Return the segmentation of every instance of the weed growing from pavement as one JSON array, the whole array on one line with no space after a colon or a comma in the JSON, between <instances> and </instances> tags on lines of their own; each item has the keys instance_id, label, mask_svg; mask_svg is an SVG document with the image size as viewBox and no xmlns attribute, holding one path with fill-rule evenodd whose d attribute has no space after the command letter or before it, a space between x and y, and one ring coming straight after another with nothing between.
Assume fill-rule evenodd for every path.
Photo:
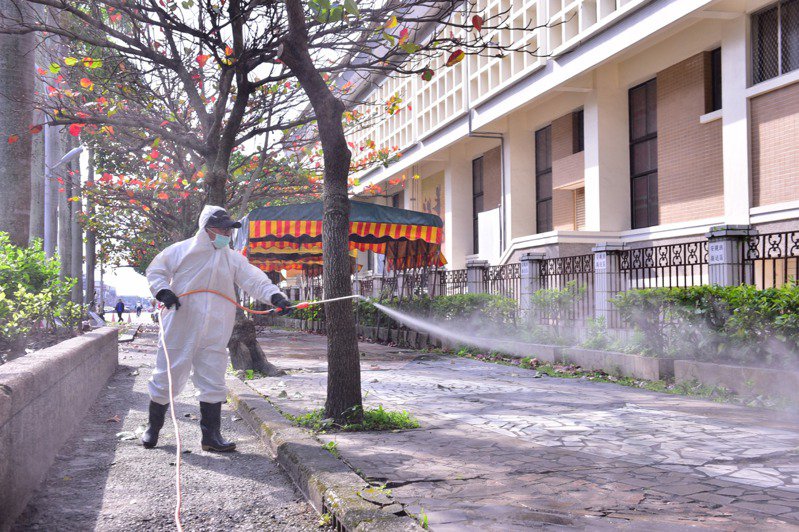
<instances>
[{"instance_id":1,"label":"weed growing from pavement","mask_svg":"<svg viewBox=\"0 0 799 532\"><path fill-rule=\"evenodd\" d=\"M573 364L544 363L535 358L527 357L519 359L496 352L488 353L477 352L472 349L465 347L455 352L437 349L432 351L480 361L515 367L527 370L534 370L539 374L560 378L581 379L597 382L602 382L650 390L656 392L705 398L721 403L730 403L754 407L785 409L796 406L785 400L760 396L754 397L743 397L723 387L708 386L695 381L676 383L672 381L650 381L617 375L611 375L599 370L585 370Z\"/></svg>"},{"instance_id":2,"label":"weed growing from pavement","mask_svg":"<svg viewBox=\"0 0 799 532\"><path fill-rule=\"evenodd\" d=\"M317 525L320 527L328 527L332 525L332 516L331 514L326 512L321 515Z\"/></svg>"},{"instance_id":3,"label":"weed growing from pavement","mask_svg":"<svg viewBox=\"0 0 799 532\"><path fill-rule=\"evenodd\" d=\"M315 432L352 431L378 431L414 429L420 426L419 422L406 411L397 412L385 410L381 404L377 408L365 409L363 413L363 421L359 424L351 424L339 425L334 423L332 419L324 419L324 410L320 409L298 416L284 414L287 419L300 426L308 428Z\"/></svg>"},{"instance_id":4,"label":"weed growing from pavement","mask_svg":"<svg viewBox=\"0 0 799 532\"><path fill-rule=\"evenodd\" d=\"M421 509L420 514L419 512L418 520L421 527L425 529L428 529L429 524L428 523L428 517L426 513L425 514L424 509Z\"/></svg>"},{"instance_id":5,"label":"weed growing from pavement","mask_svg":"<svg viewBox=\"0 0 799 532\"><path fill-rule=\"evenodd\" d=\"M331 441L327 443L322 445L323 449L327 450L328 452L336 458L340 458L340 454L337 448L337 444L335 441Z\"/></svg>"}]
</instances>

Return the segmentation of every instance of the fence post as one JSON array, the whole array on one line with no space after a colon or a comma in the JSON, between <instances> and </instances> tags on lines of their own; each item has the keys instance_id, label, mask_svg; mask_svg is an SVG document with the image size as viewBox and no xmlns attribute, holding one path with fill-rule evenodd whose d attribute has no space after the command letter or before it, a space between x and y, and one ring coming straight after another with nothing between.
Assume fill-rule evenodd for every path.
<instances>
[{"instance_id":1,"label":"fence post","mask_svg":"<svg viewBox=\"0 0 799 532\"><path fill-rule=\"evenodd\" d=\"M737 286L745 282L752 282L751 276L744 275L744 247L750 235L756 234L756 230L747 225L723 225L712 227L706 235L708 239L708 257L709 279L710 284L722 286Z\"/></svg>"},{"instance_id":2,"label":"fence post","mask_svg":"<svg viewBox=\"0 0 799 532\"><path fill-rule=\"evenodd\" d=\"M620 268L620 255L623 245L604 243L598 245L592 249L594 256L594 315L596 319L603 318L606 326L611 327L615 325L613 318L614 308L611 299L625 289Z\"/></svg>"},{"instance_id":3,"label":"fence post","mask_svg":"<svg viewBox=\"0 0 799 532\"><path fill-rule=\"evenodd\" d=\"M485 293L487 289L485 281L485 274L488 267L488 260L471 260L466 263L467 271L467 283L468 293Z\"/></svg>"},{"instance_id":4,"label":"fence post","mask_svg":"<svg viewBox=\"0 0 799 532\"><path fill-rule=\"evenodd\" d=\"M381 292L383 292L383 275L375 275L372 279L372 299L380 299Z\"/></svg>"},{"instance_id":5,"label":"fence post","mask_svg":"<svg viewBox=\"0 0 799 532\"><path fill-rule=\"evenodd\" d=\"M520 274L521 278L520 299L520 308L523 313L529 313L532 309L532 297L535 292L544 288L544 279L541 275L541 267L545 257L545 253L537 253L532 252L523 254L520 258Z\"/></svg>"},{"instance_id":6,"label":"fence post","mask_svg":"<svg viewBox=\"0 0 799 532\"><path fill-rule=\"evenodd\" d=\"M432 269L428 271L427 288L428 295L432 297L437 297L443 295L442 284L442 274L436 269Z\"/></svg>"}]
</instances>

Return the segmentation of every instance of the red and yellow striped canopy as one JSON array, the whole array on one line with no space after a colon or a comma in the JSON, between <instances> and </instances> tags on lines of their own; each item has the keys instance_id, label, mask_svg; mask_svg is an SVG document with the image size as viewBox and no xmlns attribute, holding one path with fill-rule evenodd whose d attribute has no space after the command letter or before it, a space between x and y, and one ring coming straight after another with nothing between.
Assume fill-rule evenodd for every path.
<instances>
[{"instance_id":1,"label":"red and yellow striped canopy","mask_svg":"<svg viewBox=\"0 0 799 532\"><path fill-rule=\"evenodd\" d=\"M350 250L355 253L359 251L369 251L386 255L388 267L401 269L434 265L441 266L447 263L440 251L443 234L443 223L438 216L401 209L360 202L352 201L350 215ZM248 217L246 245L241 246L251 263L266 271L285 270L305 270L322 265L322 203L316 203L260 208L252 211Z\"/></svg>"}]
</instances>

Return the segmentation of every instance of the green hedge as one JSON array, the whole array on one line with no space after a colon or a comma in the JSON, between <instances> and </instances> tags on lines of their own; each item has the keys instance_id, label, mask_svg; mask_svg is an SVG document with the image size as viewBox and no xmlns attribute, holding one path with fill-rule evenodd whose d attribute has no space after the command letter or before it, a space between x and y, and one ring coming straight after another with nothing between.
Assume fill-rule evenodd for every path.
<instances>
[{"instance_id":1,"label":"green hedge","mask_svg":"<svg viewBox=\"0 0 799 532\"><path fill-rule=\"evenodd\" d=\"M614 303L623 320L633 325L642 340L641 351L658 356L742 362L758 362L770 365L786 366L795 364L799 342L799 287L793 282L778 288L759 290L750 284L733 287L708 286L684 288L665 288L628 291L616 297Z\"/></svg>"},{"instance_id":2,"label":"green hedge","mask_svg":"<svg viewBox=\"0 0 799 532\"><path fill-rule=\"evenodd\" d=\"M439 321L467 320L471 319L475 320L477 330L482 326L494 328L501 327L512 327L516 321L516 301L512 299L488 294L464 294L460 295L440 296L432 299L427 296L415 297L410 300L400 301L396 298L382 301L382 305L393 308L416 317L430 317ZM352 302L359 324L366 326L376 326L379 322L381 327L389 326L393 328L400 327L395 321L380 311L369 301L357 299ZM294 311L291 317L301 319L324 320L324 305L318 305Z\"/></svg>"},{"instance_id":3,"label":"green hedge","mask_svg":"<svg viewBox=\"0 0 799 532\"><path fill-rule=\"evenodd\" d=\"M52 331L59 323L71 327L79 324L83 311L81 306L70 302L70 292L75 280L60 281L58 259L46 259L40 240L35 241L30 247L24 248L12 244L7 233L0 232L0 351L20 351L28 341L39 332Z\"/></svg>"}]
</instances>

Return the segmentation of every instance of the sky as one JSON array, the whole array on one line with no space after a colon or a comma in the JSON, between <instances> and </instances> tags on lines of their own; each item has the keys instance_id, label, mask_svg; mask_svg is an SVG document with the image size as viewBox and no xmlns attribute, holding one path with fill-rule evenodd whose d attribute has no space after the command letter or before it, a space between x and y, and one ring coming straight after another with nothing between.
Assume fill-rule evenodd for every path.
<instances>
[{"instance_id":1,"label":"sky","mask_svg":"<svg viewBox=\"0 0 799 532\"><path fill-rule=\"evenodd\" d=\"M108 285L113 286L116 290L118 296L124 296L133 295L145 298L152 298L146 278L143 275L139 274L129 267L122 267L114 270L106 269L104 276L104 282ZM95 279L99 281L99 271L95 275Z\"/></svg>"}]
</instances>

